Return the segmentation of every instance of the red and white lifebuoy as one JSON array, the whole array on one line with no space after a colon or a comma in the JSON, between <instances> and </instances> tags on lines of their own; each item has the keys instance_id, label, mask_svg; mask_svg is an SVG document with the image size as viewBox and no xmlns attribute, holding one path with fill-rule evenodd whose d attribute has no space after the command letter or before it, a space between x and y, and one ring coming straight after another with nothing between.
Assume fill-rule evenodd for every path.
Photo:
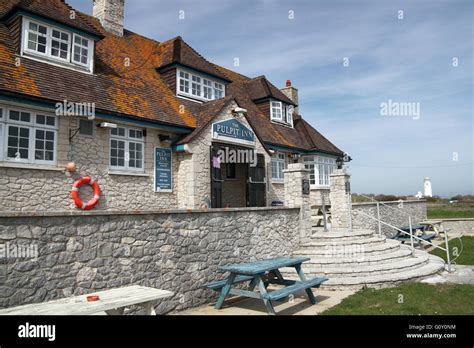
<instances>
[{"instance_id":1,"label":"red and white lifebuoy","mask_svg":"<svg viewBox=\"0 0 474 348\"><path fill-rule=\"evenodd\" d=\"M100 188L97 182L92 179L93 178L86 176L88 177L83 177L74 182L71 192L71 196L77 208L84 210L92 210L99 203L101 192ZM84 185L88 185L92 186L94 193L94 198L86 203L81 200L79 196L79 188Z\"/></svg>"}]
</instances>

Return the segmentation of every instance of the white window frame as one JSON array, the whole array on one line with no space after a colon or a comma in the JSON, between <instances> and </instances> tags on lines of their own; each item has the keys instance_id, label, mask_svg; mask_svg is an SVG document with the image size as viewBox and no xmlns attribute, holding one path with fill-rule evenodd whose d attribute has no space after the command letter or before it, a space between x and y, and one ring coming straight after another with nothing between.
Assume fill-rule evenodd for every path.
<instances>
[{"instance_id":1,"label":"white window frame","mask_svg":"<svg viewBox=\"0 0 474 348\"><path fill-rule=\"evenodd\" d=\"M94 41L83 36L73 33L71 45L70 50L70 60L72 64L75 64L86 67L90 70L92 71L93 56L94 48ZM87 60L88 58L87 64L85 64L79 61L79 62L74 60L74 48L76 44L75 41L76 36L84 40L88 40L88 53ZM85 47L86 46L78 45L81 47Z\"/></svg>"},{"instance_id":2,"label":"white window frame","mask_svg":"<svg viewBox=\"0 0 474 348\"><path fill-rule=\"evenodd\" d=\"M334 157L318 155L312 155L303 157L303 162L306 168L312 171L311 176L314 176L314 183L310 183L311 188L326 188L326 189L330 187L330 175L337 167L336 162L336 158ZM309 168L311 166L314 168Z\"/></svg>"},{"instance_id":3,"label":"white window frame","mask_svg":"<svg viewBox=\"0 0 474 348\"><path fill-rule=\"evenodd\" d=\"M108 158L109 164L109 168L112 172L115 171L120 171L141 173L145 173L145 138L143 134L143 129L136 128L127 126L118 126L117 129L121 128L125 129L125 136L115 135L112 134L112 130L110 131L109 150L109 154ZM113 140L125 142L124 152L124 166L115 166L111 165L111 156L112 142ZM130 167L129 163L130 157L129 153L130 149L130 143L139 143L142 145L142 149L141 168ZM138 131L142 132L142 139L130 137L130 130Z\"/></svg>"},{"instance_id":4,"label":"white window frame","mask_svg":"<svg viewBox=\"0 0 474 348\"><path fill-rule=\"evenodd\" d=\"M285 153L280 152L276 152L272 155L271 160L271 174L272 182L281 183L285 182L284 181L284 175L283 170L285 170L286 169L287 157ZM274 176L273 167L275 163L277 167L277 177ZM281 176L279 174L280 174L281 172Z\"/></svg>"},{"instance_id":5,"label":"white window frame","mask_svg":"<svg viewBox=\"0 0 474 348\"><path fill-rule=\"evenodd\" d=\"M293 128L293 124L294 106L292 105L287 105L286 108L286 123Z\"/></svg>"},{"instance_id":6,"label":"white window frame","mask_svg":"<svg viewBox=\"0 0 474 348\"><path fill-rule=\"evenodd\" d=\"M206 75L199 74L185 69L180 68L176 70L176 95L186 97L203 101L209 101L224 98L226 94L226 88L225 84L209 77ZM188 92L181 90L181 80L188 82ZM210 89L210 97L205 98L204 93L204 89ZM217 93L216 91L222 91L222 97L216 99ZM193 94L193 89L199 89L199 95ZM181 73L188 74L189 78L181 77ZM193 88L193 85L198 85L198 88ZM204 80L211 83L209 84L205 84ZM194 80L199 79L199 82Z\"/></svg>"},{"instance_id":7,"label":"white window frame","mask_svg":"<svg viewBox=\"0 0 474 348\"><path fill-rule=\"evenodd\" d=\"M55 166L57 163L58 147L58 140L59 118L53 114L46 112L40 112L19 107L2 107L3 111L3 116L0 120L0 139L2 140L0 146L0 160L11 163L38 164L42 165ZM9 126L15 126L29 129L28 148L28 159L20 159L8 157L8 144ZM53 161L35 159L36 143L36 131L39 130L54 132L53 155ZM10 111L14 111L28 113L30 114L30 121L26 122L18 121L9 119ZM55 120L55 126L37 124L36 119L38 115L43 115L49 117L53 117Z\"/></svg>"},{"instance_id":8,"label":"white window frame","mask_svg":"<svg viewBox=\"0 0 474 348\"><path fill-rule=\"evenodd\" d=\"M270 112L271 120L273 121L282 122L283 120L283 105L281 101L274 100L270 100ZM277 117L277 113L273 111L275 110L273 109L281 111L280 112L279 117Z\"/></svg>"},{"instance_id":9,"label":"white window frame","mask_svg":"<svg viewBox=\"0 0 474 348\"><path fill-rule=\"evenodd\" d=\"M48 24L38 20L23 17L22 26L21 55L32 59L37 58L47 59L49 63L53 64L57 63L59 66L66 67L75 68L76 70L83 71L85 67L88 73L93 73L94 55L95 43L92 39L58 27L53 25ZM43 26L47 28L46 41L46 53L42 53L28 48L28 35L30 31L29 27L31 23ZM67 59L51 55L52 41L57 39L52 36L54 30L68 34L68 54ZM88 41L88 60L87 64L75 61L73 52L75 44L75 37L79 37Z\"/></svg>"}]
</instances>

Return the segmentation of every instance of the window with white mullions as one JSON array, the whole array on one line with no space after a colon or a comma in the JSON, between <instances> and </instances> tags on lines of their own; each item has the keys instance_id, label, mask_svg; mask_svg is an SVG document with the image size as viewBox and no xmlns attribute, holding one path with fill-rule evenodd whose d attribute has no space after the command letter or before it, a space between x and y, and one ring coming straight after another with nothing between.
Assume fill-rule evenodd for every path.
<instances>
[{"instance_id":1,"label":"window with white mullions","mask_svg":"<svg viewBox=\"0 0 474 348\"><path fill-rule=\"evenodd\" d=\"M3 109L2 115L4 111L8 116L6 120L3 114L0 118L0 152L1 150L0 159L4 158L6 161L27 163L44 164L56 164L56 151L57 123L56 117L22 110L12 109Z\"/></svg>"},{"instance_id":2,"label":"window with white mullions","mask_svg":"<svg viewBox=\"0 0 474 348\"><path fill-rule=\"evenodd\" d=\"M35 160L46 161L54 161L54 151L55 133L52 131L43 130L37 129L35 133Z\"/></svg>"},{"instance_id":3,"label":"window with white mullions","mask_svg":"<svg viewBox=\"0 0 474 348\"><path fill-rule=\"evenodd\" d=\"M123 127L119 127L111 130L110 151L110 168L112 169L136 171L143 171L144 167L144 142L143 131L141 130Z\"/></svg>"},{"instance_id":4,"label":"window with white mullions","mask_svg":"<svg viewBox=\"0 0 474 348\"><path fill-rule=\"evenodd\" d=\"M271 101L271 118L272 120L281 121L283 120L282 103L283 102L275 101Z\"/></svg>"},{"instance_id":5,"label":"window with white mullions","mask_svg":"<svg viewBox=\"0 0 474 348\"><path fill-rule=\"evenodd\" d=\"M74 34L73 55L73 61L80 64L84 65L88 65L89 63L89 40L82 37L76 34Z\"/></svg>"},{"instance_id":6,"label":"window with white mullions","mask_svg":"<svg viewBox=\"0 0 474 348\"><path fill-rule=\"evenodd\" d=\"M205 101L219 99L225 97L225 88L224 84L215 81L209 78L204 77L197 74L181 70L178 70L177 76L178 82L178 89L177 91L178 95L187 96Z\"/></svg>"},{"instance_id":7,"label":"window with white mullions","mask_svg":"<svg viewBox=\"0 0 474 348\"><path fill-rule=\"evenodd\" d=\"M214 99L218 99L223 98L224 94L224 88L222 84L215 82L214 85Z\"/></svg>"},{"instance_id":8,"label":"window with white mullions","mask_svg":"<svg viewBox=\"0 0 474 348\"><path fill-rule=\"evenodd\" d=\"M179 77L180 75L180 79L179 88L180 92L188 94L189 92L190 80L189 73L188 73L181 71L180 70Z\"/></svg>"},{"instance_id":9,"label":"window with white mullions","mask_svg":"<svg viewBox=\"0 0 474 348\"><path fill-rule=\"evenodd\" d=\"M25 127L13 126L9 126L8 129L7 154L7 158L18 161L28 161L29 157L30 128Z\"/></svg>"},{"instance_id":10,"label":"window with white mullions","mask_svg":"<svg viewBox=\"0 0 474 348\"><path fill-rule=\"evenodd\" d=\"M61 30L52 29L51 48L51 56L56 57L68 61L69 59L69 53L70 37L68 33L60 31Z\"/></svg>"},{"instance_id":11,"label":"window with white mullions","mask_svg":"<svg viewBox=\"0 0 474 348\"><path fill-rule=\"evenodd\" d=\"M201 78L197 76L193 75L192 78L192 88L191 93L195 96L201 96Z\"/></svg>"},{"instance_id":12,"label":"window with white mullions","mask_svg":"<svg viewBox=\"0 0 474 348\"><path fill-rule=\"evenodd\" d=\"M330 176L336 168L336 162L335 158L323 156L305 156L304 159L305 168L310 170L310 183L312 186L323 187L330 187Z\"/></svg>"},{"instance_id":13,"label":"window with white mullions","mask_svg":"<svg viewBox=\"0 0 474 348\"><path fill-rule=\"evenodd\" d=\"M275 181L283 181L284 179L284 175L283 171L286 167L286 165L285 154L281 153L277 153L273 155L272 156L271 162L272 172L272 180Z\"/></svg>"},{"instance_id":14,"label":"window with white mullions","mask_svg":"<svg viewBox=\"0 0 474 348\"><path fill-rule=\"evenodd\" d=\"M27 48L38 53L43 54L47 54L47 43L48 39L47 32L47 27L33 22L29 22L28 29L28 34L27 38L28 38Z\"/></svg>"},{"instance_id":15,"label":"window with white mullions","mask_svg":"<svg viewBox=\"0 0 474 348\"><path fill-rule=\"evenodd\" d=\"M212 81L205 79L203 79L203 95L204 99L210 100L213 99L213 94Z\"/></svg>"},{"instance_id":16,"label":"window with white mullions","mask_svg":"<svg viewBox=\"0 0 474 348\"><path fill-rule=\"evenodd\" d=\"M92 70L93 50L93 41L82 36L62 29L25 18L24 23L24 34L25 38L22 45L22 53L49 58L49 60L53 60L71 65L80 65Z\"/></svg>"}]
</instances>

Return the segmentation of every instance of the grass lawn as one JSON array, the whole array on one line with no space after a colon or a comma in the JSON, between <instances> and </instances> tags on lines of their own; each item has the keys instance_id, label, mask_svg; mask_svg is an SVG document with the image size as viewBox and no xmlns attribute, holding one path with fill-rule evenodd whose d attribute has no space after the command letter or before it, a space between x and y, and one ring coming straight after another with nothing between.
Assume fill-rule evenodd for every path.
<instances>
[{"instance_id":1,"label":"grass lawn","mask_svg":"<svg viewBox=\"0 0 474 348\"><path fill-rule=\"evenodd\" d=\"M463 246L463 250L461 252L461 241L457 238L451 239L449 242L450 256L451 260L455 260L456 264L461 265L474 265L474 236L461 236ZM446 261L446 253L440 249L436 249L429 252L432 254L438 256L442 258ZM456 260L455 252L460 255ZM444 244L440 246L444 247Z\"/></svg>"},{"instance_id":2,"label":"grass lawn","mask_svg":"<svg viewBox=\"0 0 474 348\"><path fill-rule=\"evenodd\" d=\"M474 314L474 285L440 284L434 285L419 283L408 283L395 288L381 289L377 290L373 289L363 289L353 295L346 298L338 305L323 312L322 315L435 315L439 315ZM399 302L403 295L403 304Z\"/></svg>"},{"instance_id":3,"label":"grass lawn","mask_svg":"<svg viewBox=\"0 0 474 348\"><path fill-rule=\"evenodd\" d=\"M468 203L470 204L464 203L459 203L457 204L434 204L432 205L428 204L427 209L427 215L429 219L454 218L474 218L474 204Z\"/></svg>"}]
</instances>

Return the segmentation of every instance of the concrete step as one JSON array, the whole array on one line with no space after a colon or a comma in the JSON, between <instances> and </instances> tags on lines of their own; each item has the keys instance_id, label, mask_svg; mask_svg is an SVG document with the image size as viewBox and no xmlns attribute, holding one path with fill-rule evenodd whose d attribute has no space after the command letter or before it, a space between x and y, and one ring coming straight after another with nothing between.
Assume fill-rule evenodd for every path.
<instances>
[{"instance_id":1,"label":"concrete step","mask_svg":"<svg viewBox=\"0 0 474 348\"><path fill-rule=\"evenodd\" d=\"M336 265L326 265L321 267L317 267L307 264L303 264L303 270L308 277L315 277L323 275L329 278L352 277L356 277L394 273L398 273L418 268L428 263L429 257L426 255L414 257L408 256L403 259L398 260L398 262L366 265L353 264L352 267L343 267Z\"/></svg>"},{"instance_id":2,"label":"concrete step","mask_svg":"<svg viewBox=\"0 0 474 348\"><path fill-rule=\"evenodd\" d=\"M322 284L321 288L329 290L352 289L356 290L364 287L377 288L393 287L408 281L417 281L430 276L444 270L445 264L441 258L432 255L428 255L428 261L418 266L406 269L402 269L397 272L381 273L375 273L367 275L363 275L349 276L346 274L338 276L338 275L328 276L329 280ZM294 272L285 272L285 276L289 279L298 279ZM305 275L309 278L323 275L321 274L313 274L309 272Z\"/></svg>"},{"instance_id":3,"label":"concrete step","mask_svg":"<svg viewBox=\"0 0 474 348\"><path fill-rule=\"evenodd\" d=\"M400 242L388 239L381 243L358 244L336 245L338 244L333 245L330 243L323 247L306 248L300 249L294 252L294 256L298 256L316 258L326 257L328 258L339 257L358 258L365 257L369 254L375 255L376 254L386 253L392 251L400 249Z\"/></svg>"},{"instance_id":4,"label":"concrete step","mask_svg":"<svg viewBox=\"0 0 474 348\"><path fill-rule=\"evenodd\" d=\"M346 240L362 239L371 237L377 235L371 230L355 230L351 232L342 230L337 232L332 231L324 232L318 228L317 230L313 229L313 233L310 239L317 241L326 241L330 242L336 240L343 240L348 239Z\"/></svg>"},{"instance_id":5,"label":"concrete step","mask_svg":"<svg viewBox=\"0 0 474 348\"><path fill-rule=\"evenodd\" d=\"M330 241L321 241L313 238L310 242L301 245L300 249L304 250L312 248L315 249L320 248L324 248L327 246L341 245L342 246L355 245L359 246L364 245L368 246L369 245L382 244L386 242L386 238L382 237L374 236L375 237L359 238L335 238Z\"/></svg>"},{"instance_id":6,"label":"concrete step","mask_svg":"<svg viewBox=\"0 0 474 348\"><path fill-rule=\"evenodd\" d=\"M354 265L362 265L360 266L368 265L388 263L394 262L398 262L412 255L411 249L409 247L401 245L400 248L392 251L380 254L374 254L362 255L354 257L346 257L342 255L339 257L323 257L313 258L309 261L304 263L304 265L312 265L315 267L332 266L330 265L341 267L354 267Z\"/></svg>"}]
</instances>

